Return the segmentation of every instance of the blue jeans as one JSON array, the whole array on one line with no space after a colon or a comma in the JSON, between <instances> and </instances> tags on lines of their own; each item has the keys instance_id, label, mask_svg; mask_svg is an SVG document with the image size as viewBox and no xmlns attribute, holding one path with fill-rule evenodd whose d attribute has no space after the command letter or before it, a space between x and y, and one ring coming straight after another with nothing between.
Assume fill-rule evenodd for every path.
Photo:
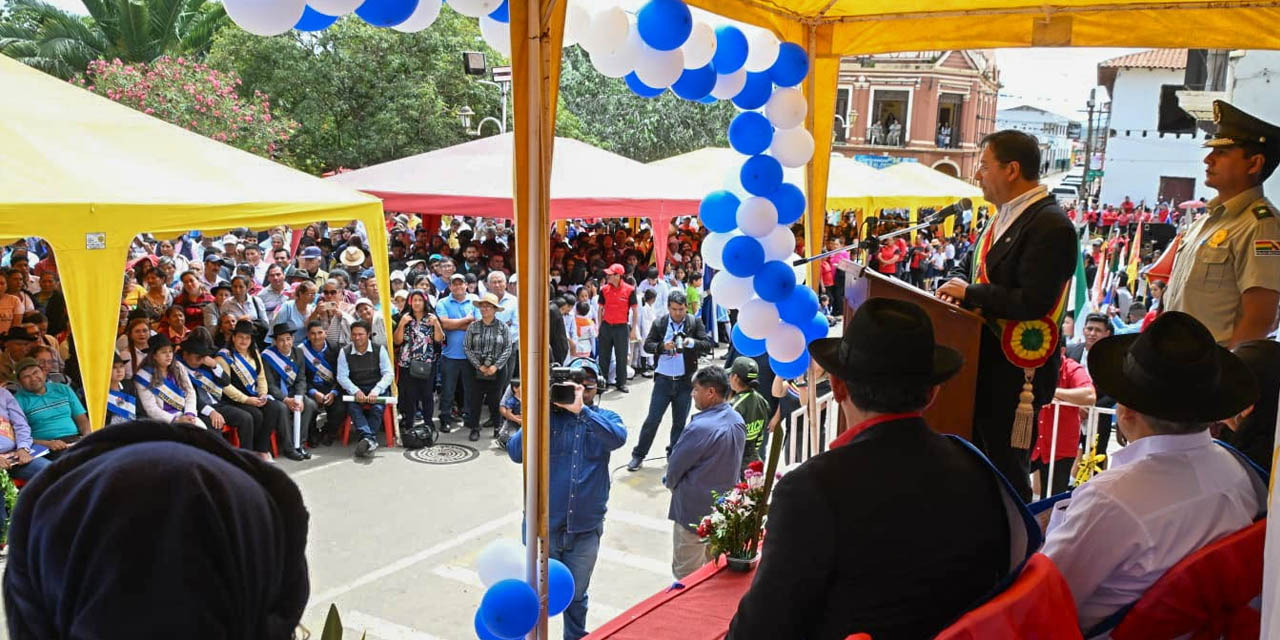
<instances>
[{"instance_id":1,"label":"blue jeans","mask_svg":"<svg viewBox=\"0 0 1280 640\"><path fill-rule=\"evenodd\" d=\"M368 438L377 443L375 428L381 429L386 406L381 404L364 405L354 402L347 402L347 412L355 430L361 438ZM389 447L395 443L388 443Z\"/></svg>"},{"instance_id":2,"label":"blue jeans","mask_svg":"<svg viewBox=\"0 0 1280 640\"><path fill-rule=\"evenodd\" d=\"M675 378L655 373L654 384L647 417L643 424L638 442L631 456L643 458L647 455L653 442L658 427L669 405L672 410L672 424L668 452L677 440L686 423L691 403L691 374Z\"/></svg>"},{"instance_id":3,"label":"blue jeans","mask_svg":"<svg viewBox=\"0 0 1280 640\"><path fill-rule=\"evenodd\" d=\"M11 467L7 470L11 478L20 479L25 481L29 481L46 468L52 464L46 457L34 458L31 462L24 465Z\"/></svg>"},{"instance_id":4,"label":"blue jeans","mask_svg":"<svg viewBox=\"0 0 1280 640\"><path fill-rule=\"evenodd\" d=\"M586 624L588 605L588 596L587 591L599 551L602 528L598 528L592 531L570 534L563 530L551 532L548 556L565 564L574 578L575 588L573 599L563 614L564 640L577 640L587 635Z\"/></svg>"}]
</instances>

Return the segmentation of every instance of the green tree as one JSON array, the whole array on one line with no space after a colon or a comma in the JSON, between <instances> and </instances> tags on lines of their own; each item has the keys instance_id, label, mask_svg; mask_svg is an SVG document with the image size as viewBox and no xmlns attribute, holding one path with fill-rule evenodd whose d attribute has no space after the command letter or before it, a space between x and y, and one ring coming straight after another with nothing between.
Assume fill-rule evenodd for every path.
<instances>
[{"instance_id":1,"label":"green tree","mask_svg":"<svg viewBox=\"0 0 1280 640\"><path fill-rule=\"evenodd\" d=\"M7 13L0 20L0 52L53 75L68 79L86 70L90 61L97 59L119 59L127 63L147 63L166 55L202 55L207 51L214 33L228 22L223 5L209 0L83 0L90 17L77 16L39 0L12 0Z\"/></svg>"},{"instance_id":2,"label":"green tree","mask_svg":"<svg viewBox=\"0 0 1280 640\"><path fill-rule=\"evenodd\" d=\"M705 104L683 100L668 91L658 98L648 99L637 96L627 88L623 80L604 77L593 68L586 52L577 46L565 48L560 93L562 110L567 109L577 121L577 130L564 130L564 120L559 120L558 135L576 138L641 162L649 162L710 146L727 146L727 128L736 111L728 101Z\"/></svg>"},{"instance_id":3,"label":"green tree","mask_svg":"<svg viewBox=\"0 0 1280 640\"><path fill-rule=\"evenodd\" d=\"M358 168L464 142L471 139L456 115L466 105L477 114L472 120L501 115L500 91L463 73L462 51L485 51L490 65L506 64L502 58L484 45L475 20L446 10L430 28L412 35L370 26L355 18L343 18L327 30L312 34L294 32L266 39L235 29L226 29L215 38L208 61L213 67L235 72L243 79L242 92L262 91L302 125L289 147L309 170L317 173L342 167ZM484 134L496 134L496 127L485 126Z\"/></svg>"}]
</instances>

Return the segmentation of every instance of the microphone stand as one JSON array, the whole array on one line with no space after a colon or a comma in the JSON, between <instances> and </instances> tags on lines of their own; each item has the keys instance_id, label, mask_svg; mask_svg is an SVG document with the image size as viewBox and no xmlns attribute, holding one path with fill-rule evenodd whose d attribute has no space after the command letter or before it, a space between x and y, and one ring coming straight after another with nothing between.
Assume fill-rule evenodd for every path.
<instances>
[{"instance_id":1,"label":"microphone stand","mask_svg":"<svg viewBox=\"0 0 1280 640\"><path fill-rule=\"evenodd\" d=\"M936 219L932 217L915 225L899 229L880 235L868 235L867 240L870 245L875 245L882 241L932 226L941 223L945 216L941 219ZM803 257L793 261L792 266L800 266L818 260L843 251L855 250L861 248L859 243L855 243L817 254L811 257Z\"/></svg>"}]
</instances>

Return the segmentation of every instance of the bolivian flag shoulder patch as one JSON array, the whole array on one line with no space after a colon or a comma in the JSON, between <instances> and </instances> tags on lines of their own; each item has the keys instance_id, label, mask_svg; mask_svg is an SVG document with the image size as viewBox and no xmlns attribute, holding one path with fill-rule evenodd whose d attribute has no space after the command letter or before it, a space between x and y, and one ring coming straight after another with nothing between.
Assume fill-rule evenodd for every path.
<instances>
[{"instance_id":1,"label":"bolivian flag shoulder patch","mask_svg":"<svg viewBox=\"0 0 1280 640\"><path fill-rule=\"evenodd\" d=\"M1255 256L1261 256L1280 257L1280 240L1255 240Z\"/></svg>"}]
</instances>

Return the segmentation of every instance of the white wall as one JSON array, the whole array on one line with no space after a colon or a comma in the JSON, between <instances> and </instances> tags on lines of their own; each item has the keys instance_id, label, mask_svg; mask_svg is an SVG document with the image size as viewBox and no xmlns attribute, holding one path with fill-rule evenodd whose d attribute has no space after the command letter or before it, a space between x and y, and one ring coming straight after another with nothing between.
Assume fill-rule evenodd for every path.
<instances>
[{"instance_id":1,"label":"white wall","mask_svg":"<svg viewBox=\"0 0 1280 640\"><path fill-rule=\"evenodd\" d=\"M1251 50L1234 61L1233 71L1234 85L1231 96L1231 103L1243 110L1270 123L1280 125L1280 52ZM1278 171L1264 184L1264 191L1273 197L1280 196L1280 171Z\"/></svg>"},{"instance_id":2,"label":"white wall","mask_svg":"<svg viewBox=\"0 0 1280 640\"><path fill-rule=\"evenodd\" d=\"M1157 131L1159 100L1162 84L1182 84L1185 70L1122 69L1118 72L1112 96L1110 128L1118 134L1108 140L1100 198L1102 204L1119 204L1127 194L1135 202L1145 200L1150 205L1156 204L1161 176L1194 178L1196 182L1195 197L1212 197L1213 191L1204 187L1203 135L1165 135L1162 139Z\"/></svg>"}]
</instances>

